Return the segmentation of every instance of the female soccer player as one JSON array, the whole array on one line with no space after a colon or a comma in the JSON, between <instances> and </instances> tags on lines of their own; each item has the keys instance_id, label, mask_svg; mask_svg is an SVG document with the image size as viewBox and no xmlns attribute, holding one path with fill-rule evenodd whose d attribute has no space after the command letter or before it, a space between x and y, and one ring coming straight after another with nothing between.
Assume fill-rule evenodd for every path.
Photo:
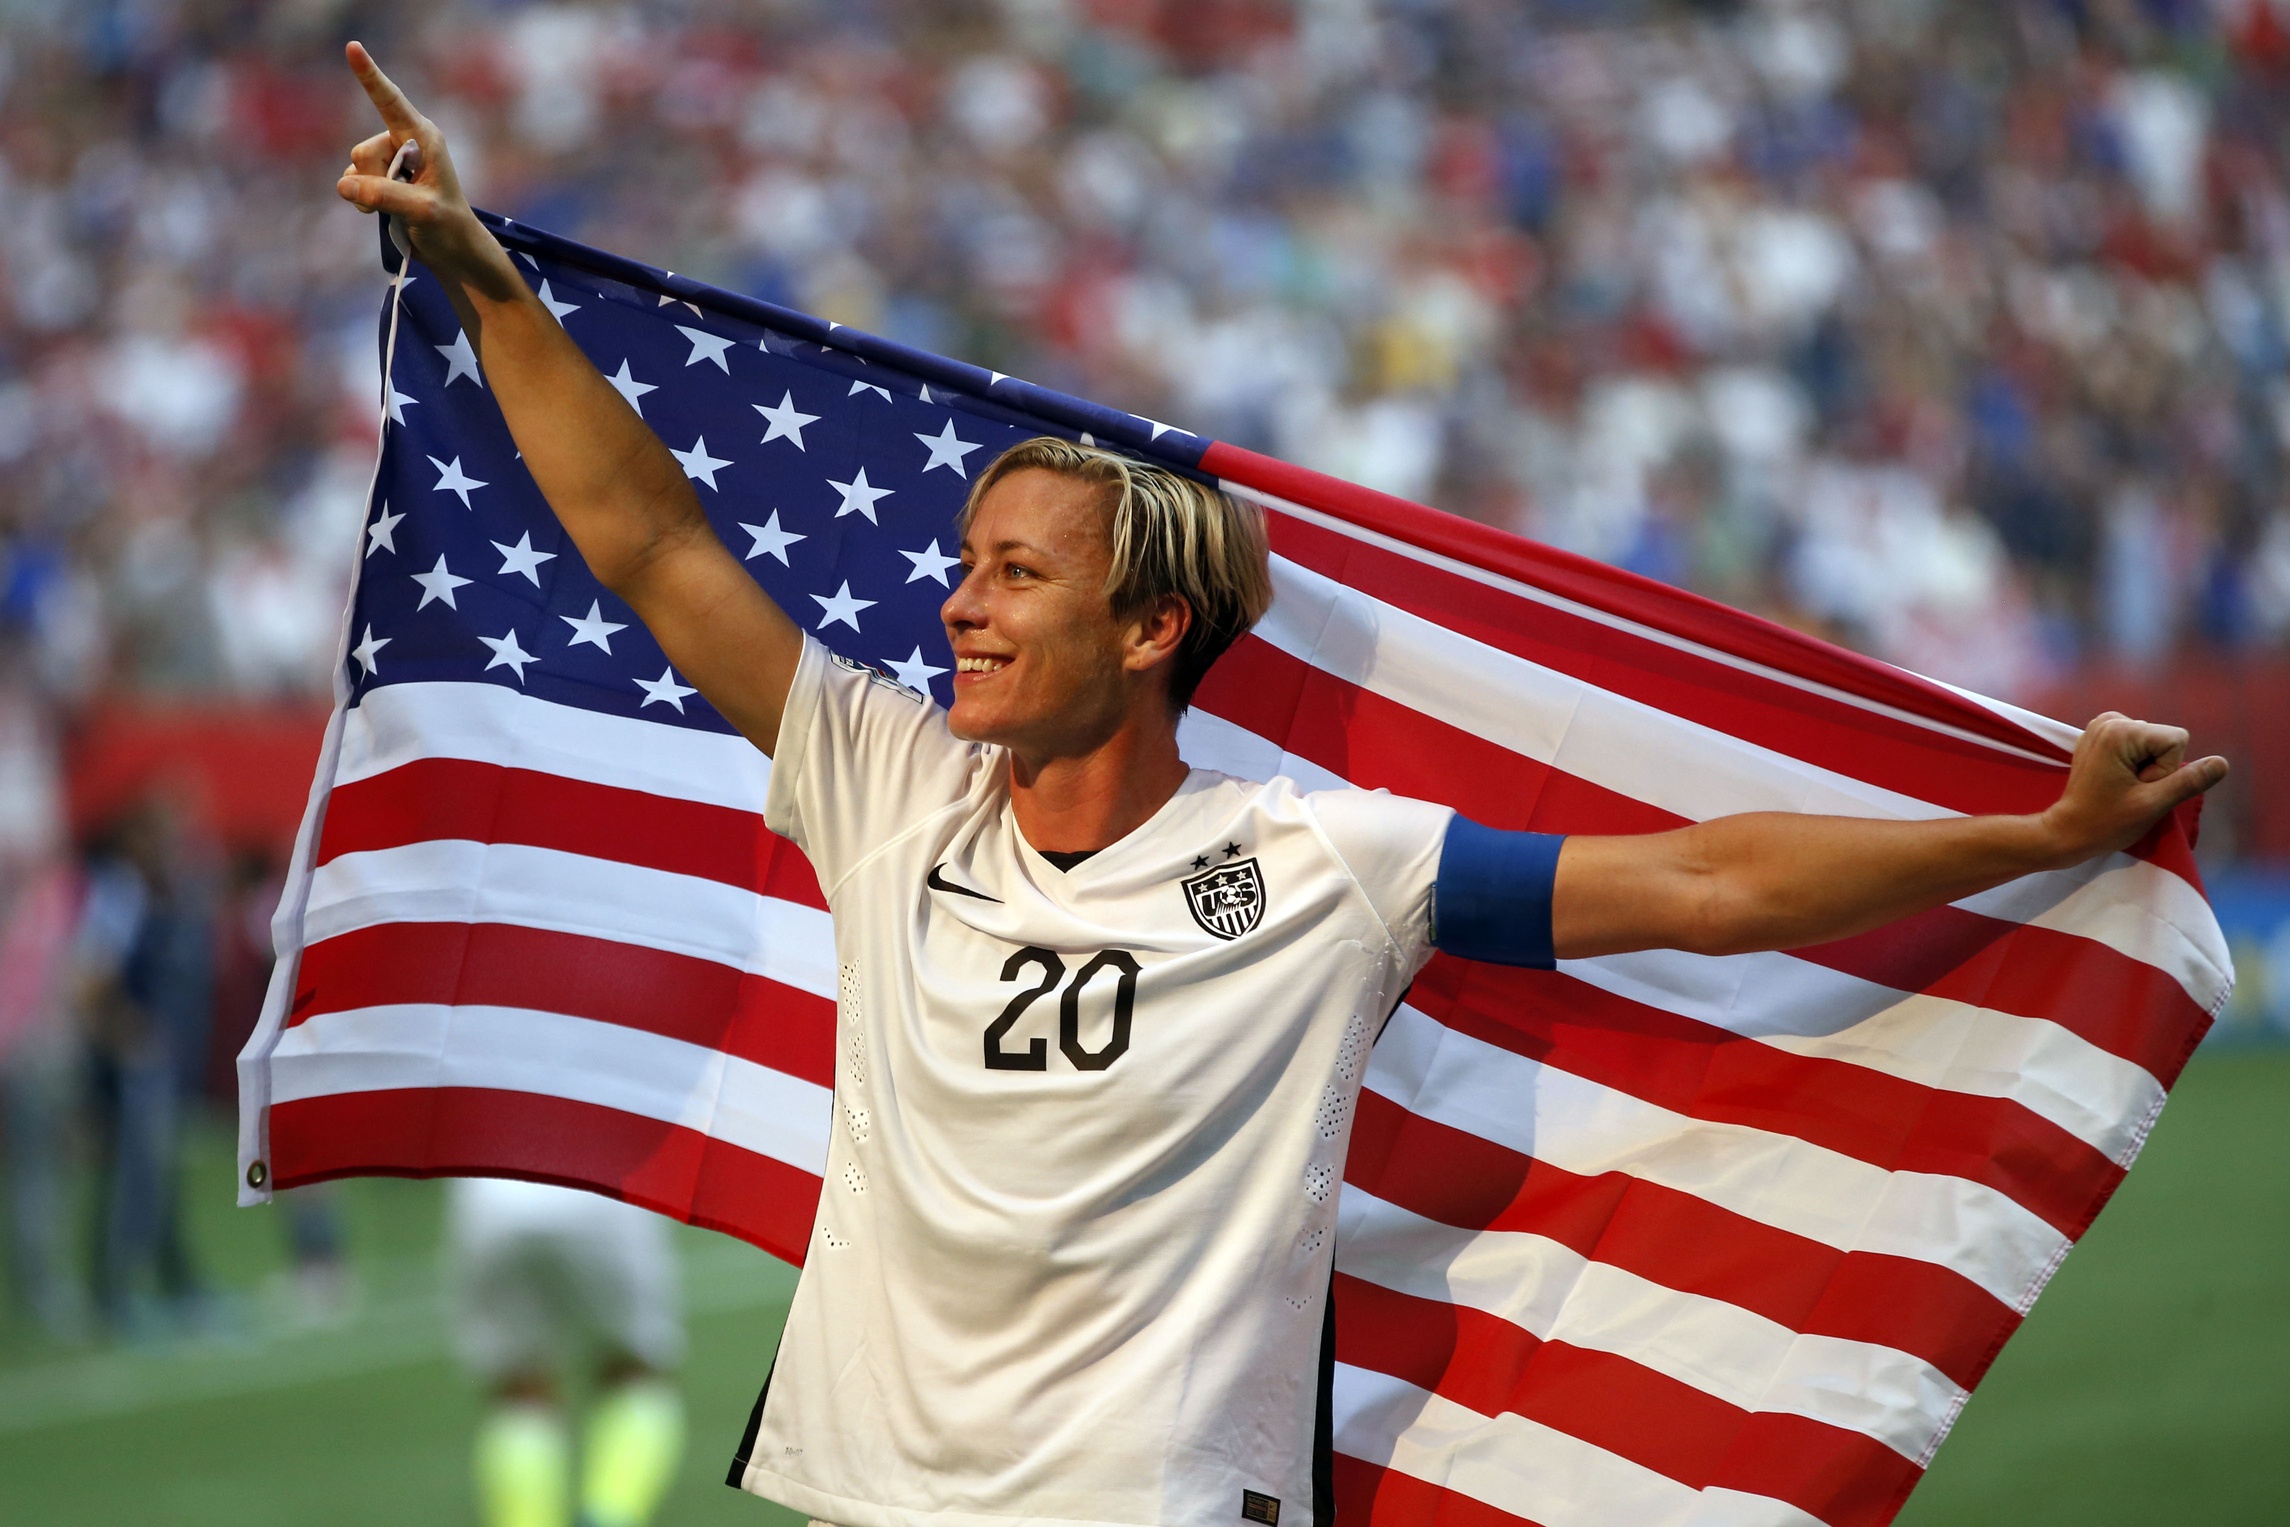
<instances>
[{"instance_id":1,"label":"female soccer player","mask_svg":"<svg viewBox=\"0 0 2290 1527\"><path fill-rule=\"evenodd\" d=\"M732 1472L741 1487L849 1527L959 1523L1162 1524L1318 1518L1314 1461L1336 1183L1367 1046L1432 948L1522 964L1656 947L1723 953L1812 945L2134 843L2160 815L2224 777L2223 759L2184 762L2185 732L2107 715L2085 731L2060 800L2040 814L1906 823L1755 813L1645 836L1557 838L1486 830L1422 800L1226 777L1186 766L1176 724L1201 676L1270 602L1259 514L1177 474L1059 439L1022 443L978 476L961 524L962 579L942 608L955 668L950 709L832 655L775 606L714 535L676 460L560 328L462 198L443 137L353 43L348 58L386 127L355 149L339 194L404 221L416 254L450 294L528 468L594 573L634 608L682 674L774 762L765 819L808 853L833 912L840 984L836 1118L815 1237L775 1367ZM412 184L386 178L393 153L410 138L422 156Z\"/></svg>"}]
</instances>

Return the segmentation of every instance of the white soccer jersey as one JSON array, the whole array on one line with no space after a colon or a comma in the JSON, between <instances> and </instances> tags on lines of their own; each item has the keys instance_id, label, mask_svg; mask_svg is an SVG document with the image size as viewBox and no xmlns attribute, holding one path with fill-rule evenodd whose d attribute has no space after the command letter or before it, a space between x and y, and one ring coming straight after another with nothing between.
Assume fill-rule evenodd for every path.
<instances>
[{"instance_id":1,"label":"white soccer jersey","mask_svg":"<svg viewBox=\"0 0 2290 1527\"><path fill-rule=\"evenodd\" d=\"M808 853L833 911L840 990L835 1122L818 1219L776 1364L735 1477L743 1488L844 1526L1307 1523L1319 1360L1337 1197L1355 1098L1370 1043L1429 950L1431 894L1449 809L1354 789L1311 793L1195 770L1169 803L1121 841L1062 873L1021 838L1011 813L1005 752L956 740L935 705L807 641L782 724L766 819Z\"/></svg>"}]
</instances>

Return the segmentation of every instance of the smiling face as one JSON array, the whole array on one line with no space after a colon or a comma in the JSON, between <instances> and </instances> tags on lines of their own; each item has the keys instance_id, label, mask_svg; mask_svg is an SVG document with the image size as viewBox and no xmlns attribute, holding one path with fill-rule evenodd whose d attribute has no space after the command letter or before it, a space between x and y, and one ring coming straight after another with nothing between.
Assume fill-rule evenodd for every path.
<instances>
[{"instance_id":1,"label":"smiling face","mask_svg":"<svg viewBox=\"0 0 2290 1527\"><path fill-rule=\"evenodd\" d=\"M1112 551L1103 488L1046 470L1026 467L993 483L975 509L961 547L964 578L941 608L956 663L949 726L963 739L998 744L1035 759L1083 753L1111 736L1147 700L1167 714L1167 666L1188 620L1182 600L1164 600L1126 618L1115 617L1106 589Z\"/></svg>"}]
</instances>

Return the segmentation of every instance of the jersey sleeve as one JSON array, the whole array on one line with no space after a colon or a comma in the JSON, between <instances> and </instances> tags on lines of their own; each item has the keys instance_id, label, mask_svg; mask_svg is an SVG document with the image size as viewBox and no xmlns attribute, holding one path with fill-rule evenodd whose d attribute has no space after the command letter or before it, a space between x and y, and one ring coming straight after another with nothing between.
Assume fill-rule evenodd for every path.
<instances>
[{"instance_id":1,"label":"jersey sleeve","mask_svg":"<svg viewBox=\"0 0 2290 1527\"><path fill-rule=\"evenodd\" d=\"M807 635L782 720L765 802L765 825L794 842L810 859L823 888L831 889L868 854L929 814L962 799L981 760L979 749L952 736L941 708L875 670L838 655Z\"/></svg>"},{"instance_id":2,"label":"jersey sleeve","mask_svg":"<svg viewBox=\"0 0 2290 1527\"><path fill-rule=\"evenodd\" d=\"M1556 867L1564 836L1489 828L1457 815L1447 829L1435 885L1432 941L1438 949L1468 959L1543 969L1555 968L1552 925L1552 905Z\"/></svg>"},{"instance_id":3,"label":"jersey sleeve","mask_svg":"<svg viewBox=\"0 0 2290 1527\"><path fill-rule=\"evenodd\" d=\"M1433 895L1442 846L1454 812L1447 806L1379 791L1350 789L1316 792L1304 797L1321 829L1367 897L1411 974L1430 955Z\"/></svg>"}]
</instances>

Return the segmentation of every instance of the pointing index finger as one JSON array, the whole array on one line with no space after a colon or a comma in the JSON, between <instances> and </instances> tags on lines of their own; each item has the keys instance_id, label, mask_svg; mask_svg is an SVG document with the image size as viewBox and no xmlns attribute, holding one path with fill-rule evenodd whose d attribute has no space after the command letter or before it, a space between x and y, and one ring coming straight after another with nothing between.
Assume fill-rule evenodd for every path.
<instances>
[{"instance_id":1,"label":"pointing index finger","mask_svg":"<svg viewBox=\"0 0 2290 1527\"><path fill-rule=\"evenodd\" d=\"M418 131L422 120L403 93L378 66L361 44L353 41L347 45L346 54L351 69L386 124L395 132L411 135Z\"/></svg>"}]
</instances>

